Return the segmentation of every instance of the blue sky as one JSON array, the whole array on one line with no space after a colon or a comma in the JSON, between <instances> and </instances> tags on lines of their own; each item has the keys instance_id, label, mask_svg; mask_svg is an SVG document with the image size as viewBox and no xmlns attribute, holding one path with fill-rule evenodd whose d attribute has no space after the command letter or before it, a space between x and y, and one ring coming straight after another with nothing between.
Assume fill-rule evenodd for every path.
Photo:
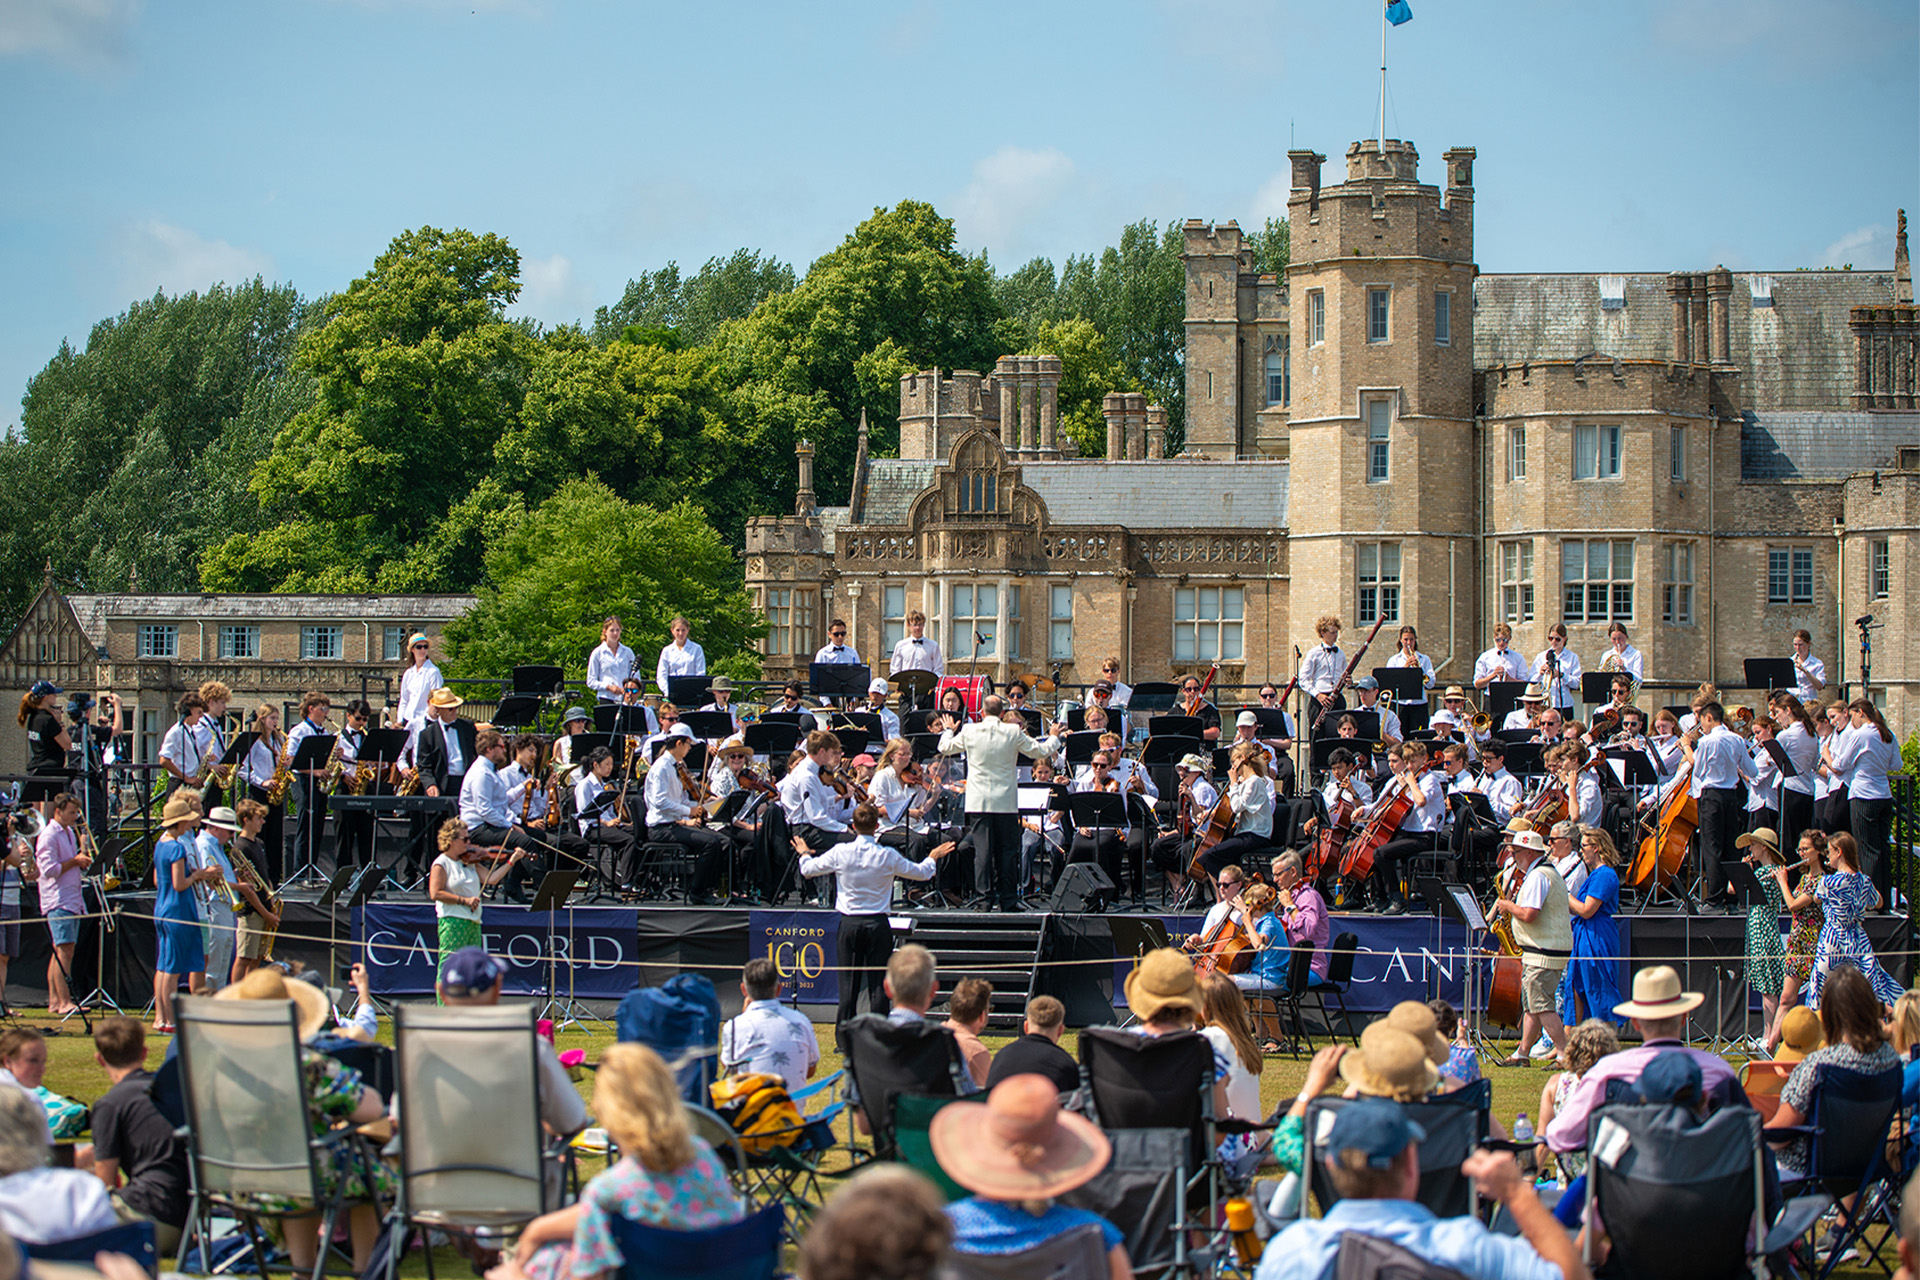
<instances>
[{"instance_id":1,"label":"blue sky","mask_svg":"<svg viewBox=\"0 0 1920 1280\"><path fill-rule=\"evenodd\" d=\"M314 295L345 286L400 230L425 224L504 233L524 256L523 312L553 323L589 316L634 275L676 258L686 269L746 245L803 268L879 204L929 199L1001 268L1102 247L1138 217L1258 221L1284 210L1290 145L1334 156L1375 129L1379 0L1111 0L1107 3L614 3L609 0L175 0L0 0L0 426L16 424L26 381L58 348L137 298L261 274ZM1913 0L1605 0L1601 3L1411 0L1416 18L1390 34L1388 135L1413 139L1434 182L1447 146L1477 146L1477 253L1483 271L1890 266L1895 206L1920 209L1920 29Z\"/></svg>"}]
</instances>

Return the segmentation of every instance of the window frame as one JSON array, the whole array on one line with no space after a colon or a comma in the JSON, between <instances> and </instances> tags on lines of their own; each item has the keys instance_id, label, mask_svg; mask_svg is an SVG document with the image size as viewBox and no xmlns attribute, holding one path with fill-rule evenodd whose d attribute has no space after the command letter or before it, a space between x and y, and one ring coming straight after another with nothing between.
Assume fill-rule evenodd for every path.
<instances>
[{"instance_id":1,"label":"window frame","mask_svg":"<svg viewBox=\"0 0 1920 1280\"><path fill-rule=\"evenodd\" d=\"M945 622L947 630L947 656L951 662L964 652L971 658L996 662L1000 660L1001 638L999 623L1000 584L996 581L972 579L947 584L948 607ZM983 614L977 612L981 591L993 592L993 604L990 612ZM983 632L988 643L981 645L976 652L972 637L975 631ZM966 592L967 612L961 612L960 604L962 592ZM963 620L969 624L963 639L958 629Z\"/></svg>"},{"instance_id":2,"label":"window frame","mask_svg":"<svg viewBox=\"0 0 1920 1280\"><path fill-rule=\"evenodd\" d=\"M1687 429L1685 424L1671 424L1669 428L1669 483L1680 484L1687 482Z\"/></svg>"},{"instance_id":3,"label":"window frame","mask_svg":"<svg viewBox=\"0 0 1920 1280\"><path fill-rule=\"evenodd\" d=\"M1499 561L1500 618L1510 626L1533 622L1536 618L1535 543L1532 539L1500 541L1498 553Z\"/></svg>"},{"instance_id":4,"label":"window frame","mask_svg":"<svg viewBox=\"0 0 1920 1280\"><path fill-rule=\"evenodd\" d=\"M1266 383L1266 407L1287 407L1290 403L1290 352L1285 348L1279 348L1265 355L1264 368Z\"/></svg>"},{"instance_id":5,"label":"window frame","mask_svg":"<svg viewBox=\"0 0 1920 1280\"><path fill-rule=\"evenodd\" d=\"M407 651L406 644L409 633L409 627L402 625L382 624L382 662L407 662Z\"/></svg>"},{"instance_id":6,"label":"window frame","mask_svg":"<svg viewBox=\"0 0 1920 1280\"><path fill-rule=\"evenodd\" d=\"M1367 285L1366 290L1366 345L1389 345L1392 340L1391 301L1392 289L1390 285Z\"/></svg>"},{"instance_id":7,"label":"window frame","mask_svg":"<svg viewBox=\"0 0 1920 1280\"><path fill-rule=\"evenodd\" d=\"M1074 657L1073 638L1073 587L1071 583L1049 583L1048 590L1049 625L1048 660L1061 662L1072 661ZM1059 611L1062 598L1067 606L1064 614Z\"/></svg>"},{"instance_id":8,"label":"window frame","mask_svg":"<svg viewBox=\"0 0 1920 1280\"><path fill-rule=\"evenodd\" d=\"M1173 662L1241 662L1245 660L1245 587L1238 584L1195 584L1175 587L1172 616ZM1202 606L1209 602L1210 592L1213 614L1202 614Z\"/></svg>"},{"instance_id":9,"label":"window frame","mask_svg":"<svg viewBox=\"0 0 1920 1280\"><path fill-rule=\"evenodd\" d=\"M769 632L763 643L763 652L769 657L809 656L817 648L813 643L813 631L817 597L813 589L802 586L778 585L763 588L761 611L769 622Z\"/></svg>"},{"instance_id":10,"label":"window frame","mask_svg":"<svg viewBox=\"0 0 1920 1280\"><path fill-rule=\"evenodd\" d=\"M141 623L136 634L136 656L143 659L162 660L173 660L178 658L179 624Z\"/></svg>"},{"instance_id":11,"label":"window frame","mask_svg":"<svg viewBox=\"0 0 1920 1280\"><path fill-rule=\"evenodd\" d=\"M1695 574L1697 543L1691 539L1665 542L1662 548L1662 622L1670 626L1689 627L1694 626Z\"/></svg>"},{"instance_id":12,"label":"window frame","mask_svg":"<svg viewBox=\"0 0 1920 1280\"><path fill-rule=\"evenodd\" d=\"M1509 483L1525 482L1527 478L1527 429L1525 423L1509 425L1507 435L1507 478Z\"/></svg>"},{"instance_id":13,"label":"window frame","mask_svg":"<svg viewBox=\"0 0 1920 1280\"><path fill-rule=\"evenodd\" d=\"M1322 345L1325 341L1326 293L1324 289L1308 290L1306 297L1307 311L1307 342L1309 347Z\"/></svg>"},{"instance_id":14,"label":"window frame","mask_svg":"<svg viewBox=\"0 0 1920 1280\"><path fill-rule=\"evenodd\" d=\"M217 657L221 660L258 660L260 656L260 628L258 624L220 624L217 642ZM242 638L250 641L245 652L237 652L233 641Z\"/></svg>"},{"instance_id":15,"label":"window frame","mask_svg":"<svg viewBox=\"0 0 1920 1280\"><path fill-rule=\"evenodd\" d=\"M1385 397L1372 397L1363 401L1368 445L1367 484L1383 484L1391 481L1390 451L1392 416L1392 401ZM1376 416L1381 420L1376 423Z\"/></svg>"},{"instance_id":16,"label":"window frame","mask_svg":"<svg viewBox=\"0 0 1920 1280\"><path fill-rule=\"evenodd\" d=\"M344 626L337 624L325 624L303 623L300 628L299 654L302 661L344 661ZM332 653L319 653L321 639L331 639Z\"/></svg>"},{"instance_id":17,"label":"window frame","mask_svg":"<svg viewBox=\"0 0 1920 1280\"><path fill-rule=\"evenodd\" d=\"M907 584L903 583L883 582L880 589L882 651L889 656L901 640L906 638L906 616L909 611ZM894 594L898 593L898 611L894 609Z\"/></svg>"},{"instance_id":18,"label":"window frame","mask_svg":"<svg viewBox=\"0 0 1920 1280\"><path fill-rule=\"evenodd\" d=\"M1451 315L1454 290L1442 288L1435 291L1434 322L1434 345L1451 347Z\"/></svg>"},{"instance_id":19,"label":"window frame","mask_svg":"<svg viewBox=\"0 0 1920 1280\"><path fill-rule=\"evenodd\" d=\"M1400 622L1404 579L1402 543L1398 540L1360 541L1355 546L1355 626L1369 626L1382 618L1390 625ZM1366 567L1370 560L1373 572L1368 574ZM1390 575L1388 569L1389 552L1392 564Z\"/></svg>"},{"instance_id":20,"label":"window frame","mask_svg":"<svg viewBox=\"0 0 1920 1280\"><path fill-rule=\"evenodd\" d=\"M1561 595L1561 616L1564 623L1601 625L1614 621L1631 624L1635 621L1637 551L1636 538L1566 538L1561 540L1562 564ZM1608 573L1604 578L1591 576L1591 549L1595 546L1607 547ZM1608 606L1597 617L1592 607L1595 584L1604 584ZM1569 548L1580 546L1581 573L1579 577L1570 576ZM1625 577L1616 576L1617 558L1621 546L1627 547L1627 573ZM1581 593L1577 606L1569 593L1576 590ZM1623 594L1626 606L1624 610L1619 607Z\"/></svg>"},{"instance_id":21,"label":"window frame","mask_svg":"<svg viewBox=\"0 0 1920 1280\"><path fill-rule=\"evenodd\" d=\"M1767 547L1767 579L1766 602L1769 606L1788 607L1813 605L1816 590L1813 547L1805 545L1785 544ZM1805 568L1805 591L1800 590L1801 569ZM1784 584L1778 592L1775 588L1776 580Z\"/></svg>"},{"instance_id":22,"label":"window frame","mask_svg":"<svg viewBox=\"0 0 1920 1280\"><path fill-rule=\"evenodd\" d=\"M1572 478L1576 481L1616 481L1622 479L1624 446L1622 428L1619 424L1585 423L1574 425L1574 453ZM1582 474L1582 438L1590 438L1593 443L1591 459L1592 474ZM1605 443L1611 443L1611 451L1602 448Z\"/></svg>"},{"instance_id":23,"label":"window frame","mask_svg":"<svg viewBox=\"0 0 1920 1280\"><path fill-rule=\"evenodd\" d=\"M1890 598L1891 580L1890 541L1887 537L1869 540L1868 559L1868 594L1870 599L1878 600Z\"/></svg>"}]
</instances>

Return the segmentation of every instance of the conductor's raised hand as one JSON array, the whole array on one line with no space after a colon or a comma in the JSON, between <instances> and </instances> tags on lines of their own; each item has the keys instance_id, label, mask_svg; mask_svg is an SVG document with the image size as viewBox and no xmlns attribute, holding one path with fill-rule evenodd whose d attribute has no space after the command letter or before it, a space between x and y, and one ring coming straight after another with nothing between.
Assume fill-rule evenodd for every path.
<instances>
[{"instance_id":1,"label":"conductor's raised hand","mask_svg":"<svg viewBox=\"0 0 1920 1280\"><path fill-rule=\"evenodd\" d=\"M950 840L932 848L928 856L935 861L943 858L954 850L957 846L957 842Z\"/></svg>"}]
</instances>

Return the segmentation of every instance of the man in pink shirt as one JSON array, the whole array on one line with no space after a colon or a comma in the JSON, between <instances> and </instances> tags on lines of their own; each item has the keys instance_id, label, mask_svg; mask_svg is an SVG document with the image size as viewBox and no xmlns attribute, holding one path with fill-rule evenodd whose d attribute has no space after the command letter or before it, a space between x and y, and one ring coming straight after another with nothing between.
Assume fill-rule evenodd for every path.
<instances>
[{"instance_id":1,"label":"man in pink shirt","mask_svg":"<svg viewBox=\"0 0 1920 1280\"><path fill-rule=\"evenodd\" d=\"M1313 956L1310 968L1309 986L1321 985L1326 981L1330 958L1329 947L1330 921L1324 900L1315 887L1302 879L1302 861L1300 853L1288 851L1273 858L1270 865L1272 882L1277 892L1281 924L1291 945L1310 939L1313 945Z\"/></svg>"},{"instance_id":2,"label":"man in pink shirt","mask_svg":"<svg viewBox=\"0 0 1920 1280\"><path fill-rule=\"evenodd\" d=\"M1643 1037L1643 1044L1601 1058L1587 1071L1547 1128L1544 1140L1557 1153L1584 1150L1587 1144L1589 1117L1595 1108L1605 1104L1608 1080L1637 1081L1647 1064L1663 1052L1678 1050L1693 1058L1701 1069L1703 1093L1711 1096L1717 1088L1735 1077L1730 1065L1718 1055L1688 1047L1682 1041L1687 1015L1705 1001L1701 994L1682 991L1680 977L1671 966L1659 965L1643 969L1633 976L1633 999L1613 1007L1614 1014L1630 1018Z\"/></svg>"},{"instance_id":3,"label":"man in pink shirt","mask_svg":"<svg viewBox=\"0 0 1920 1280\"><path fill-rule=\"evenodd\" d=\"M53 949L47 973L50 1016L63 1017L78 1009L68 985L82 917L86 909L81 885L92 860L81 850L76 828L80 818L80 800L64 791L53 800L52 817L40 833L36 843L40 911L47 919Z\"/></svg>"}]
</instances>

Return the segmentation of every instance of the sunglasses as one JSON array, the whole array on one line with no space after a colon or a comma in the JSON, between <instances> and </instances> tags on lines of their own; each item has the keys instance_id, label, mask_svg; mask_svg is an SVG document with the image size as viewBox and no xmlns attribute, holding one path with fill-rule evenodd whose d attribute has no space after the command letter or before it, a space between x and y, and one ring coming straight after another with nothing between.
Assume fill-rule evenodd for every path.
<instances>
[{"instance_id":1,"label":"sunglasses","mask_svg":"<svg viewBox=\"0 0 1920 1280\"><path fill-rule=\"evenodd\" d=\"M843 630L836 630L829 633L831 638L844 638L847 633Z\"/></svg>"}]
</instances>

